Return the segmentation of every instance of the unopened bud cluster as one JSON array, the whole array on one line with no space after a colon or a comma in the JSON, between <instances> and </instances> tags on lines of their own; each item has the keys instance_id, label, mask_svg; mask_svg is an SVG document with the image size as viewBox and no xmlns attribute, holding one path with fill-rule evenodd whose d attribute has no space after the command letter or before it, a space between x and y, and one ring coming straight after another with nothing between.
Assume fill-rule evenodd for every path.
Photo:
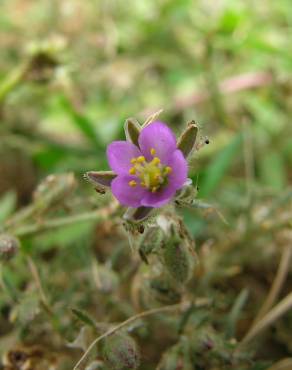
<instances>
[{"instance_id":1,"label":"unopened bud cluster","mask_svg":"<svg viewBox=\"0 0 292 370\"><path fill-rule=\"evenodd\" d=\"M7 261L13 258L17 253L20 247L20 244L18 239L13 236L9 234L0 234L0 261Z\"/></svg>"},{"instance_id":2,"label":"unopened bud cluster","mask_svg":"<svg viewBox=\"0 0 292 370\"><path fill-rule=\"evenodd\" d=\"M105 339L103 349L103 354L104 360L110 369L117 370L124 370L137 369L140 364L140 352L135 340L131 336L126 333L118 333L109 336Z\"/></svg>"}]
</instances>

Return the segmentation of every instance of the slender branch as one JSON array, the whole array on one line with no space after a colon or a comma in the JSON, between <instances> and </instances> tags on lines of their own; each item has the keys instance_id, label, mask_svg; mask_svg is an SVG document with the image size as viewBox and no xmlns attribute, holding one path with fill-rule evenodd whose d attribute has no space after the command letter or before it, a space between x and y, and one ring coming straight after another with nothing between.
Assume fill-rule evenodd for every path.
<instances>
[{"instance_id":1,"label":"slender branch","mask_svg":"<svg viewBox=\"0 0 292 370\"><path fill-rule=\"evenodd\" d=\"M287 275L289 271L291 255L292 255L292 247L289 245L284 248L282 254L278 269L274 280L270 290L267 297L258 313L258 314L254 322L254 324L267 313L274 304L278 297L282 287L286 279Z\"/></svg>"},{"instance_id":2,"label":"slender branch","mask_svg":"<svg viewBox=\"0 0 292 370\"><path fill-rule=\"evenodd\" d=\"M291 292L282 300L259 321L253 326L251 328L239 344L239 345L236 351L239 351L244 346L248 343L264 330L266 329L271 325L278 319L288 311L292 308L292 292Z\"/></svg>"},{"instance_id":3,"label":"slender branch","mask_svg":"<svg viewBox=\"0 0 292 370\"><path fill-rule=\"evenodd\" d=\"M174 311L180 309L186 309L190 306L190 302L181 302L181 303L173 305L166 306L158 308L150 309L150 310L139 313L131 317L123 322L112 328L107 331L95 339L89 346L86 351L74 367L73 370L77 370L81 364L86 358L95 345L103 339L121 329L136 320L145 317L153 315L158 313L170 311Z\"/></svg>"},{"instance_id":4,"label":"slender branch","mask_svg":"<svg viewBox=\"0 0 292 370\"><path fill-rule=\"evenodd\" d=\"M44 292L39 274L36 266L33 260L30 256L27 256L26 258L33 278L37 286L40 296L41 301L44 307L49 314L49 315L53 315L53 312L49 304L46 296Z\"/></svg>"}]
</instances>

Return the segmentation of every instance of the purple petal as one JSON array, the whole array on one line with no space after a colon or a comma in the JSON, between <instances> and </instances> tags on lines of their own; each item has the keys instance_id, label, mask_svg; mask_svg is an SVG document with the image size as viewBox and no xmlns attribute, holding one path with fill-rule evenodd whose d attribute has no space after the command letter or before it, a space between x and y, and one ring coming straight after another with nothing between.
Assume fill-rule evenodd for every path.
<instances>
[{"instance_id":1,"label":"purple petal","mask_svg":"<svg viewBox=\"0 0 292 370\"><path fill-rule=\"evenodd\" d=\"M172 168L172 171L168 178L168 183L166 187L160 191L154 193L148 192L142 200L141 203L144 206L149 207L153 207L157 208L162 206L168 203L174 196L177 190L183 186L187 179L187 173L188 171L187 162L180 150L176 150L171 156L167 164Z\"/></svg>"},{"instance_id":2,"label":"purple petal","mask_svg":"<svg viewBox=\"0 0 292 370\"><path fill-rule=\"evenodd\" d=\"M172 171L169 177L169 182L168 186L170 186L176 189L177 190L181 188L187 180L188 168L187 162L181 151L177 149L172 155L169 160L168 162L168 166L172 167Z\"/></svg>"},{"instance_id":3,"label":"purple petal","mask_svg":"<svg viewBox=\"0 0 292 370\"><path fill-rule=\"evenodd\" d=\"M176 149L176 139L173 133L167 125L161 122L156 121L143 128L139 136L139 145L142 153L147 160L151 160L152 157L150 153L151 149L155 149L156 153L155 156L159 157L162 163L166 163L168 161L169 157Z\"/></svg>"},{"instance_id":4,"label":"purple petal","mask_svg":"<svg viewBox=\"0 0 292 370\"><path fill-rule=\"evenodd\" d=\"M172 199L176 192L172 187L168 185L167 187L156 193L151 193L153 192L147 191L147 192L141 201L141 205L148 207L158 208L161 207L166 204Z\"/></svg>"},{"instance_id":5,"label":"purple petal","mask_svg":"<svg viewBox=\"0 0 292 370\"><path fill-rule=\"evenodd\" d=\"M145 195L147 191L138 184L134 187L129 186L129 181L138 179L134 176L126 175L120 175L114 179L111 184L111 189L113 194L117 199L123 206L133 207L137 207L141 206L141 200Z\"/></svg>"},{"instance_id":6,"label":"purple petal","mask_svg":"<svg viewBox=\"0 0 292 370\"><path fill-rule=\"evenodd\" d=\"M131 161L132 158L137 157L141 155L141 153L137 146L129 142L125 141L115 141L108 145L107 150L107 156L109 164L111 168L115 173L120 174L127 174L129 170L132 166Z\"/></svg>"}]
</instances>

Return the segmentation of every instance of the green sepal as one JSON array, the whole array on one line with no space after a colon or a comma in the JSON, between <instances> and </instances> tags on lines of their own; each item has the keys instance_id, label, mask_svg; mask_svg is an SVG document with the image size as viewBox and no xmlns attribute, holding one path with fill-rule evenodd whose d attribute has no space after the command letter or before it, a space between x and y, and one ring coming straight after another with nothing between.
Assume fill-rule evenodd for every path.
<instances>
[{"instance_id":1,"label":"green sepal","mask_svg":"<svg viewBox=\"0 0 292 370\"><path fill-rule=\"evenodd\" d=\"M97 190L98 191L105 191L105 188L110 187L112 181L117 175L112 171L90 171L84 174L84 178L90 182Z\"/></svg>"},{"instance_id":2,"label":"green sepal","mask_svg":"<svg viewBox=\"0 0 292 370\"><path fill-rule=\"evenodd\" d=\"M126 221L132 222L134 223L138 223L145 220L146 218L150 216L150 215L153 210L154 209L150 207L146 207L140 206L142 207L134 208L128 208L123 217Z\"/></svg>"},{"instance_id":3,"label":"green sepal","mask_svg":"<svg viewBox=\"0 0 292 370\"><path fill-rule=\"evenodd\" d=\"M195 122L196 121L191 121L186 128L179 138L177 142L177 148L181 150L185 158L187 158L192 151L195 145L197 135L198 131L198 128Z\"/></svg>"},{"instance_id":4,"label":"green sepal","mask_svg":"<svg viewBox=\"0 0 292 370\"><path fill-rule=\"evenodd\" d=\"M134 118L129 118L125 121L124 128L124 129L127 141L129 141L138 146L138 139L140 134L141 128L141 127L138 121Z\"/></svg>"},{"instance_id":5,"label":"green sepal","mask_svg":"<svg viewBox=\"0 0 292 370\"><path fill-rule=\"evenodd\" d=\"M160 109L160 110L149 116L145 121L142 126L142 128L146 127L147 126L155 121L156 121L159 116L163 111L163 109Z\"/></svg>"}]
</instances>

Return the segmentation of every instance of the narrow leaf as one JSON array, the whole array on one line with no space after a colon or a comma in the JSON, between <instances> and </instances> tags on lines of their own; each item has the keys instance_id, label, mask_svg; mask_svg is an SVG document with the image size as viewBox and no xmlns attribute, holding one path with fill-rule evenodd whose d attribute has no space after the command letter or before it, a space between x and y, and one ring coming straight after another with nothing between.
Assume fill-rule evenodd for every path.
<instances>
[{"instance_id":1,"label":"narrow leaf","mask_svg":"<svg viewBox=\"0 0 292 370\"><path fill-rule=\"evenodd\" d=\"M90 326L94 328L96 328L96 326L94 320L86 313L85 312L75 308L72 308L71 310L74 315L81 321Z\"/></svg>"}]
</instances>

